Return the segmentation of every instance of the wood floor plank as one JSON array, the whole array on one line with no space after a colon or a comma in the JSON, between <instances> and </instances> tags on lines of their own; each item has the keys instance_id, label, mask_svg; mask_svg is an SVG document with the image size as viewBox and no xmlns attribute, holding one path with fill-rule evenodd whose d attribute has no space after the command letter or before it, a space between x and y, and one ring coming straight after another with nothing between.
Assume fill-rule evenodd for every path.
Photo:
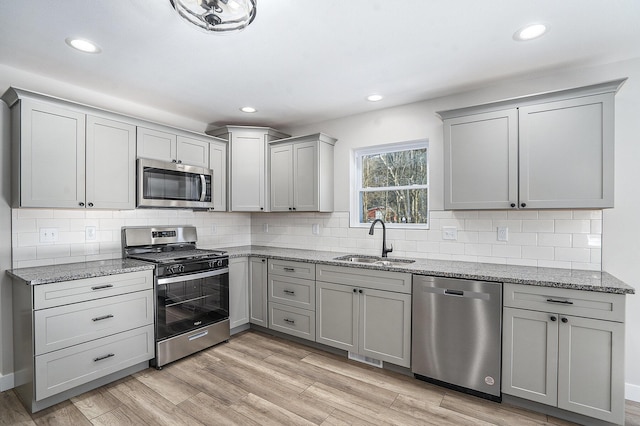
<instances>
[{"instance_id":1,"label":"wood floor plank","mask_svg":"<svg viewBox=\"0 0 640 426\"><path fill-rule=\"evenodd\" d=\"M72 425L76 426L91 425L91 422L68 400L31 415L32 418L36 425L47 425L54 426L59 425L63 426Z\"/></svg>"},{"instance_id":2,"label":"wood floor plank","mask_svg":"<svg viewBox=\"0 0 640 426\"><path fill-rule=\"evenodd\" d=\"M10 390L0 393L0 426L11 426L15 425L26 426L36 425L35 424L28 412L20 402L19 399L13 390Z\"/></svg>"},{"instance_id":3,"label":"wood floor plank","mask_svg":"<svg viewBox=\"0 0 640 426\"><path fill-rule=\"evenodd\" d=\"M510 406L489 401L455 392L447 392L441 404L441 407L494 424L499 425L511 426L516 424L520 426L546 424L546 415Z\"/></svg>"},{"instance_id":4,"label":"wood floor plank","mask_svg":"<svg viewBox=\"0 0 640 426\"><path fill-rule=\"evenodd\" d=\"M229 406L210 396L204 393L198 393L198 394L178 404L180 408L201 422L206 425L211 424L249 426L260 426L257 422L236 411L232 410Z\"/></svg>"},{"instance_id":5,"label":"wood floor plank","mask_svg":"<svg viewBox=\"0 0 640 426\"><path fill-rule=\"evenodd\" d=\"M269 426L269 425L278 426L288 425L295 426L314 426L315 424L285 409L255 395L249 393L249 395L231 406L233 410L247 417L252 419L262 425Z\"/></svg>"},{"instance_id":6,"label":"wood floor plank","mask_svg":"<svg viewBox=\"0 0 640 426\"><path fill-rule=\"evenodd\" d=\"M125 405L138 415L145 423L157 425L201 425L201 423L183 411L151 389L136 379L124 382L108 390Z\"/></svg>"},{"instance_id":7,"label":"wood floor plank","mask_svg":"<svg viewBox=\"0 0 640 426\"><path fill-rule=\"evenodd\" d=\"M640 402L636 402L627 400L626 402L625 419L625 426L640 426Z\"/></svg>"},{"instance_id":8,"label":"wood floor plank","mask_svg":"<svg viewBox=\"0 0 640 426\"><path fill-rule=\"evenodd\" d=\"M172 374L164 374L160 371L153 368L149 368L133 375L136 379L155 391L169 401L176 405L186 400L199 393L200 391Z\"/></svg>"},{"instance_id":9,"label":"wood floor plank","mask_svg":"<svg viewBox=\"0 0 640 426\"><path fill-rule=\"evenodd\" d=\"M102 387L97 389L87 392L71 399L71 401L76 407L87 419L91 420L115 409L123 404L116 398L105 388Z\"/></svg>"},{"instance_id":10,"label":"wood floor plank","mask_svg":"<svg viewBox=\"0 0 640 426\"><path fill-rule=\"evenodd\" d=\"M142 425L146 424L132 409L124 405L121 405L115 409L99 416L91 420L92 424L95 426L111 426L134 425Z\"/></svg>"},{"instance_id":11,"label":"wood floor plank","mask_svg":"<svg viewBox=\"0 0 640 426\"><path fill-rule=\"evenodd\" d=\"M406 395L400 394L396 400L392 405L391 408L410 415L415 418L423 420L427 424L456 426L455 425L467 426L476 425L490 426L494 424L441 407L437 404L421 399L416 398Z\"/></svg>"},{"instance_id":12,"label":"wood floor plank","mask_svg":"<svg viewBox=\"0 0 640 426\"><path fill-rule=\"evenodd\" d=\"M281 353L301 359L310 354L316 352L311 348L291 341L287 341L279 337L257 332L247 333L245 340L249 343L272 353Z\"/></svg>"}]
</instances>

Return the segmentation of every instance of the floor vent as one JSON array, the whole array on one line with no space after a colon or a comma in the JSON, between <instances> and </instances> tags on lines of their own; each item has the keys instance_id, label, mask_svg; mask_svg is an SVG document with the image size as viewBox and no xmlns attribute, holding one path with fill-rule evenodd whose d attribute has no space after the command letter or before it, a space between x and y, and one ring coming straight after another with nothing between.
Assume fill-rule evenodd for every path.
<instances>
[{"instance_id":1,"label":"floor vent","mask_svg":"<svg viewBox=\"0 0 640 426\"><path fill-rule=\"evenodd\" d=\"M348 358L352 360L367 364L375 367L382 368L383 366L383 361L362 355L350 352L348 354Z\"/></svg>"}]
</instances>

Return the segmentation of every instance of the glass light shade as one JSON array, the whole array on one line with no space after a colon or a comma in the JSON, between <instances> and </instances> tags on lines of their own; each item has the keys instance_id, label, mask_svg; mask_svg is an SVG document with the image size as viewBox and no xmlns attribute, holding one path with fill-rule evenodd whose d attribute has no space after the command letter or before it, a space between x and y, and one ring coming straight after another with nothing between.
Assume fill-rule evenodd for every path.
<instances>
[{"instance_id":1,"label":"glass light shade","mask_svg":"<svg viewBox=\"0 0 640 426\"><path fill-rule=\"evenodd\" d=\"M256 11L256 0L170 0L173 7L183 19L208 32L220 32L239 31L245 28L255 19Z\"/></svg>"}]
</instances>

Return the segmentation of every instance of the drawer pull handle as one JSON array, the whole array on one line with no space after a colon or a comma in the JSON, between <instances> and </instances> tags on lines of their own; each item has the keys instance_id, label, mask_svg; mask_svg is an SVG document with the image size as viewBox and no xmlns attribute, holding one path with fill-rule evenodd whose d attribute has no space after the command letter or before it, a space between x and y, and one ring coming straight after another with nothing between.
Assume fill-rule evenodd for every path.
<instances>
[{"instance_id":1,"label":"drawer pull handle","mask_svg":"<svg viewBox=\"0 0 640 426\"><path fill-rule=\"evenodd\" d=\"M573 302L565 300L564 300L546 299L547 302L554 303L564 304L568 305L572 305L573 303Z\"/></svg>"},{"instance_id":2,"label":"drawer pull handle","mask_svg":"<svg viewBox=\"0 0 640 426\"><path fill-rule=\"evenodd\" d=\"M198 333L188 337L189 342L190 341L195 340L199 338L204 337L207 335L208 335L208 331L204 331L199 333Z\"/></svg>"},{"instance_id":3,"label":"drawer pull handle","mask_svg":"<svg viewBox=\"0 0 640 426\"><path fill-rule=\"evenodd\" d=\"M97 362L108 358L113 357L116 355L112 353L109 353L109 354L95 358L94 357L94 362Z\"/></svg>"},{"instance_id":4,"label":"drawer pull handle","mask_svg":"<svg viewBox=\"0 0 640 426\"><path fill-rule=\"evenodd\" d=\"M282 268L285 270L283 271L290 272L295 272L295 268L286 267Z\"/></svg>"},{"instance_id":5,"label":"drawer pull handle","mask_svg":"<svg viewBox=\"0 0 640 426\"><path fill-rule=\"evenodd\" d=\"M295 295L295 291L289 290L283 290L284 293L288 295Z\"/></svg>"},{"instance_id":6,"label":"drawer pull handle","mask_svg":"<svg viewBox=\"0 0 640 426\"><path fill-rule=\"evenodd\" d=\"M99 316L101 317L92 318L92 321L96 322L99 321L107 319L112 318L115 316L111 314L107 314L109 315Z\"/></svg>"},{"instance_id":7,"label":"drawer pull handle","mask_svg":"<svg viewBox=\"0 0 640 426\"><path fill-rule=\"evenodd\" d=\"M283 321L290 324L295 324L295 321L287 318L286 317Z\"/></svg>"},{"instance_id":8,"label":"drawer pull handle","mask_svg":"<svg viewBox=\"0 0 640 426\"><path fill-rule=\"evenodd\" d=\"M99 290L108 288L112 288L113 286L113 284L105 284L107 285L95 286L91 287L92 290Z\"/></svg>"}]
</instances>

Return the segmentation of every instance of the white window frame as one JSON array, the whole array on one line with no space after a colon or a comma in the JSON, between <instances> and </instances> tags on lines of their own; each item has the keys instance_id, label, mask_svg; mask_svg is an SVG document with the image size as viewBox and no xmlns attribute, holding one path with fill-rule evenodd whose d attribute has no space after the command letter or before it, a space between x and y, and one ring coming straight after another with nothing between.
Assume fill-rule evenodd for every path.
<instances>
[{"instance_id":1,"label":"white window frame","mask_svg":"<svg viewBox=\"0 0 640 426\"><path fill-rule=\"evenodd\" d=\"M351 163L350 208L350 227L357 228L370 228L370 223L359 223L359 197L362 190L362 157L368 155L408 150L421 149L427 149L427 181L426 185L382 187L378 190L398 190L412 188L427 188L427 223L418 224L412 223L389 223L385 222L386 228L401 229L429 229L430 221L430 180L429 175L430 169L429 165L430 157L429 142L427 138L418 140L356 148L351 150Z\"/></svg>"}]
</instances>

